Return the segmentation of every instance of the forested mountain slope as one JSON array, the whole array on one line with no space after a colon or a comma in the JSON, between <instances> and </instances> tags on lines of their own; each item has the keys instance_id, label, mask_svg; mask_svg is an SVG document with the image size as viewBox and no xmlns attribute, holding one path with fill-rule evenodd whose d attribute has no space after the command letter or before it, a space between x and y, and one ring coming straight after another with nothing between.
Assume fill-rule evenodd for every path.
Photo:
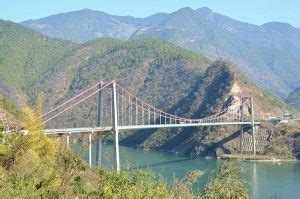
<instances>
[{"instance_id":1,"label":"forested mountain slope","mask_svg":"<svg viewBox=\"0 0 300 199\"><path fill-rule=\"evenodd\" d=\"M20 128L20 126L22 126L23 113L20 110L14 103L14 102L6 97L2 94L0 92L0 133L2 130L6 130Z\"/></svg>"},{"instance_id":2,"label":"forested mountain slope","mask_svg":"<svg viewBox=\"0 0 300 199\"><path fill-rule=\"evenodd\" d=\"M182 97L180 101L176 102L170 107L168 111L176 115L183 116L187 118L202 118L216 114L226 109L235 111L239 109L242 96L253 96L255 100L255 109L258 120L267 119L268 116L279 115L284 111L286 106L279 100L267 93L263 92L255 86L247 81L233 66L228 63L222 61L218 61L214 63L194 81L187 96ZM217 152L210 149L213 144L219 142L239 129L232 126L223 126L221 127L196 127L173 129L166 129L142 130L124 138L121 142L125 145L143 147L143 148L164 150L183 155L188 155L215 156ZM224 144L217 147L220 154L235 150L237 148Z\"/></svg>"},{"instance_id":3,"label":"forested mountain slope","mask_svg":"<svg viewBox=\"0 0 300 199\"><path fill-rule=\"evenodd\" d=\"M269 23L259 26L240 22L219 14L215 13L209 9L205 8L194 10L190 8L184 8L171 14L164 20L156 26L152 26L144 27L134 33L133 38L153 38L166 40L172 42L201 54L206 55L212 58L222 58L232 60L239 68L242 72L258 85L267 89L279 96L283 97L287 96L290 90L295 88L300 83L300 70L299 66L300 62L300 30L288 24L276 22Z\"/></svg>"},{"instance_id":4,"label":"forested mountain slope","mask_svg":"<svg viewBox=\"0 0 300 199\"><path fill-rule=\"evenodd\" d=\"M0 53L0 82L1 80L0 90L3 94L8 93L7 87L12 87L16 89L15 94L19 91L26 91L26 94L32 96L37 93L34 93L35 87L54 74L61 68L60 63L61 61L76 45L70 42L59 40L51 40L45 37L41 34L35 31L23 27L17 24L11 22L0 20L0 46L1 44Z\"/></svg>"},{"instance_id":5,"label":"forested mountain slope","mask_svg":"<svg viewBox=\"0 0 300 199\"><path fill-rule=\"evenodd\" d=\"M144 18L136 18L128 16L116 16L107 14L103 12L86 9L67 13L63 13L36 20L23 21L22 25L32 28L41 32L47 36L75 41L80 43L100 37L108 37L124 39L153 38L170 41L180 46L191 50L197 53L205 55L213 59L218 59L222 58L233 61L247 77L259 86L267 89L281 98L286 98L289 93L296 88L300 81L300 68L298 67L300 62L300 30L288 24L277 22L266 23L260 26L244 23L216 13L207 8L202 8L195 10L188 8L184 8L170 14L164 13L160 13Z\"/></svg>"},{"instance_id":6,"label":"forested mountain slope","mask_svg":"<svg viewBox=\"0 0 300 199\"><path fill-rule=\"evenodd\" d=\"M122 41L111 39L99 39L79 45L64 41L47 38L36 32L25 28L17 24L1 20L1 45L6 47L2 49L0 56L2 57L0 76L7 84L29 98L31 102L35 101L38 94L43 91L45 95L45 110L49 110L53 106L61 103L75 94L100 80L115 80L127 89L147 102L168 112L189 117L204 117L219 111L223 108L232 105L241 95L254 96L257 115L261 118L265 118L271 115L281 115L286 107L281 101L250 83L246 79L234 66L222 61L213 63L208 59L204 57L183 49L170 43L153 40L144 40ZM226 134L230 134L233 129L226 129L217 133L210 134L208 129L193 129L179 130L140 132L139 136L125 138L123 143L142 147L168 150L182 153L199 155L198 146L210 136L214 141L220 139ZM63 114L46 127L69 127L96 126L97 101L96 96L67 113ZM190 142L195 136L197 141ZM177 144L176 149L173 144Z\"/></svg>"},{"instance_id":7,"label":"forested mountain slope","mask_svg":"<svg viewBox=\"0 0 300 199\"><path fill-rule=\"evenodd\" d=\"M286 100L287 103L292 106L299 111L300 111L300 87L296 88L293 92L291 92Z\"/></svg>"}]
</instances>

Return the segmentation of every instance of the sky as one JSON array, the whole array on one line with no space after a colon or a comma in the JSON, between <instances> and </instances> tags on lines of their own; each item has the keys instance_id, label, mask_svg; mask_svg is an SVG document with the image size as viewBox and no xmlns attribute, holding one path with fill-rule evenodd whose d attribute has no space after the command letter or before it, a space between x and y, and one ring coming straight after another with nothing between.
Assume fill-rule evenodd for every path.
<instances>
[{"instance_id":1,"label":"sky","mask_svg":"<svg viewBox=\"0 0 300 199\"><path fill-rule=\"evenodd\" d=\"M0 18L13 21L18 22L30 19L36 19L59 13L66 12L88 8L90 9L103 11L110 14L117 15L129 15L137 17L145 17L158 12L172 12L184 7L190 7L196 9L202 7L207 7L218 13L225 15L237 20L254 24L260 25L267 22L274 21L286 22L296 27L300 27L300 0L0 0Z\"/></svg>"}]
</instances>

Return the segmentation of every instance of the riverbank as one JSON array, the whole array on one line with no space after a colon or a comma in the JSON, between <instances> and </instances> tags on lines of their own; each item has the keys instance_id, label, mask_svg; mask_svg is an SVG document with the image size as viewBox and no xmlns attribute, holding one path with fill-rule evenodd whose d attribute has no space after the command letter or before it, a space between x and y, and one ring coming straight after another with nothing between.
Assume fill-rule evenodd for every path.
<instances>
[{"instance_id":1,"label":"riverbank","mask_svg":"<svg viewBox=\"0 0 300 199\"><path fill-rule=\"evenodd\" d=\"M211 159L230 160L234 160L248 162L269 162L273 163L284 162L300 162L300 160L295 158L289 158L283 159L285 158L279 158L272 156L261 155L245 154L223 154L223 155L216 157L212 157L208 156L203 158L206 159ZM154 152L159 152L184 158L189 158L191 157L189 156L184 155L177 152L165 150L157 149L147 149L135 146L129 145L120 145L122 146L136 149L145 151ZM195 158L191 158L192 159L196 159L200 157L193 157ZM114 144L108 142L105 144Z\"/></svg>"},{"instance_id":2,"label":"riverbank","mask_svg":"<svg viewBox=\"0 0 300 199\"><path fill-rule=\"evenodd\" d=\"M282 159L270 156L261 155L243 154L224 154L222 155L221 155L220 159L225 160L236 160L250 162L297 162L300 160L294 159Z\"/></svg>"},{"instance_id":3,"label":"riverbank","mask_svg":"<svg viewBox=\"0 0 300 199\"><path fill-rule=\"evenodd\" d=\"M216 173L224 161L216 158L207 158L203 157L193 158L173 155L170 153L160 151L148 150L144 150L140 148L136 148L120 146L120 159L122 170L130 169L130 171L139 170L152 172L156 176L160 176L167 181L170 186L175 178L179 179L183 179L189 171L200 170L206 172L200 177L199 182L193 185L193 190L201 192L205 186ZM237 165L243 168L244 171L243 178L249 182L248 191L249 189L250 198L271 198L275 196L294 199L299 198L300 191L298 187L300 182L300 162L265 162L243 161L238 161ZM114 146L106 143L103 147L103 151L102 164L103 168L112 169L114 168L114 159L113 155L114 151ZM96 145L93 145L92 152L93 152L92 157L94 157L96 153ZM86 149L84 156L85 160L88 161L88 150ZM95 159L92 159L92 163L95 164Z\"/></svg>"}]
</instances>

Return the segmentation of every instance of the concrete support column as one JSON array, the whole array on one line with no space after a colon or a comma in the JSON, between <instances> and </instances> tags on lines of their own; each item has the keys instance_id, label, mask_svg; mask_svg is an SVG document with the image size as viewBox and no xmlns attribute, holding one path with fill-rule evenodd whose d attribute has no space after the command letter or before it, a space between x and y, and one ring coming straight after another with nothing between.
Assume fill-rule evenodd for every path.
<instances>
[{"instance_id":1,"label":"concrete support column","mask_svg":"<svg viewBox=\"0 0 300 199\"><path fill-rule=\"evenodd\" d=\"M255 127L255 123L254 108L253 98L252 95L250 99L251 103L251 126L252 142L253 154L256 155L256 142Z\"/></svg>"},{"instance_id":2,"label":"concrete support column","mask_svg":"<svg viewBox=\"0 0 300 199\"><path fill-rule=\"evenodd\" d=\"M115 169L117 173L120 173L120 166L119 149L119 136L118 121L117 104L117 97L116 86L116 82L113 82L112 85L112 108L113 112L112 123L112 128L115 138L114 146L115 158Z\"/></svg>"},{"instance_id":3,"label":"concrete support column","mask_svg":"<svg viewBox=\"0 0 300 199\"><path fill-rule=\"evenodd\" d=\"M103 127L103 121L104 115L103 108L103 104L104 90L100 90L98 94L98 108L97 125L99 127ZM98 133L96 147L96 165L99 167L101 167L102 151L102 139L100 133ZM99 88L102 88L103 84L103 81L100 81L99 86Z\"/></svg>"},{"instance_id":4,"label":"concrete support column","mask_svg":"<svg viewBox=\"0 0 300 199\"><path fill-rule=\"evenodd\" d=\"M92 164L92 132L89 132L89 138L88 142L89 146L89 160L88 158L89 162L89 165L91 168Z\"/></svg>"},{"instance_id":5,"label":"concrete support column","mask_svg":"<svg viewBox=\"0 0 300 199\"><path fill-rule=\"evenodd\" d=\"M101 135L98 135L97 140L97 142L96 149L97 147L96 152L96 164L99 168L101 167L102 153L102 140Z\"/></svg>"},{"instance_id":6,"label":"concrete support column","mask_svg":"<svg viewBox=\"0 0 300 199\"><path fill-rule=\"evenodd\" d=\"M243 154L243 139L244 127L245 126L241 125L240 130L240 154ZM240 114L241 118L241 122L244 122L244 113L245 103L245 99L246 98L242 97L241 112L241 116Z\"/></svg>"}]
</instances>

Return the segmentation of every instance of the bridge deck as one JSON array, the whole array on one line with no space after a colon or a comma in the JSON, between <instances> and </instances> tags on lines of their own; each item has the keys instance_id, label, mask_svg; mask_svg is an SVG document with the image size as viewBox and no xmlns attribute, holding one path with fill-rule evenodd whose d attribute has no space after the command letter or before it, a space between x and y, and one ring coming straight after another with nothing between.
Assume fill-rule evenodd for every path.
<instances>
[{"instance_id":1,"label":"bridge deck","mask_svg":"<svg viewBox=\"0 0 300 199\"><path fill-rule=\"evenodd\" d=\"M232 125L251 125L251 122L220 122L218 123L191 123L171 124L162 124L142 125L121 126L118 127L119 130L130 130L145 129L166 128L174 128L187 127L208 126ZM53 129L46 129L45 131L47 135L57 134L70 133L76 133L95 132L99 132L104 134L108 133L112 131L112 126L109 126L105 127L93 127L73 128ZM262 124L259 122L255 122L255 126L256 125Z\"/></svg>"}]
</instances>

